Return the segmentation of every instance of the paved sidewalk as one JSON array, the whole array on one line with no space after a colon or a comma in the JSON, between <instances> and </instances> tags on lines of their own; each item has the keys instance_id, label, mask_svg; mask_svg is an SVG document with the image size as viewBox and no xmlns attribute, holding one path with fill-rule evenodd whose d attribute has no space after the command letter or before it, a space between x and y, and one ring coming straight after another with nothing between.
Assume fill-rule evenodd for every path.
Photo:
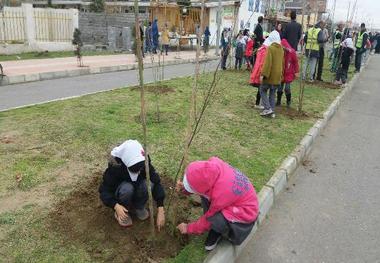
<instances>
[{"instance_id":1,"label":"paved sidewalk","mask_svg":"<svg viewBox=\"0 0 380 263\"><path fill-rule=\"evenodd\" d=\"M74 57L41 59L36 59L13 61L6 61L1 63L7 76L13 76L27 74L44 73L49 72L78 69L76 57ZM136 65L135 56L132 54L120 54L118 55L88 56L82 58L85 66L91 68L111 66L122 65ZM181 51L180 54L181 59L190 59L195 58L195 51ZM175 58L177 53L175 52L169 52L168 56L162 56L166 61L172 61L179 60ZM147 54L143 62L146 64L151 64L151 56ZM214 50L209 50L209 55L214 54ZM157 54L155 57L155 62L159 61Z\"/></svg>"},{"instance_id":2,"label":"paved sidewalk","mask_svg":"<svg viewBox=\"0 0 380 263\"><path fill-rule=\"evenodd\" d=\"M128 71L123 71L91 75L77 76L77 77L54 79L29 83L16 84L12 85L0 86L0 111L35 104L44 103L49 101L62 99L84 95L124 87L133 86L138 84L138 70L130 70ZM188 64L173 65L165 66L164 77L168 79L176 77L188 76L194 74L194 63L186 63ZM215 60L201 63L201 71L209 72L216 69L218 62ZM153 69L144 69L144 81L145 83L154 81L153 73Z\"/></svg>"},{"instance_id":3,"label":"paved sidewalk","mask_svg":"<svg viewBox=\"0 0 380 263\"><path fill-rule=\"evenodd\" d=\"M367 262L371 263L380 262L380 118L380 114L378 110L380 98L379 80L380 56L374 56L367 68L361 75L356 85L326 129L316 142L313 150L307 161L300 167L290 181L287 189L276 202L266 221L259 229L242 254L237 262L241 263L252 262L268 263L287 262L343 262L348 263Z\"/></svg>"}]
</instances>

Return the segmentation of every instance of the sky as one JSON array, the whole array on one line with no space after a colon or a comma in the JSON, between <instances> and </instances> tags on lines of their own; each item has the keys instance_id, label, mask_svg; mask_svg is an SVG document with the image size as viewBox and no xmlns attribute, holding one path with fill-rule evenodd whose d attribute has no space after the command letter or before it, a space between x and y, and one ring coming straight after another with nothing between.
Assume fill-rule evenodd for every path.
<instances>
[{"instance_id":1,"label":"sky","mask_svg":"<svg viewBox=\"0 0 380 263\"><path fill-rule=\"evenodd\" d=\"M353 21L359 23L365 22L367 29L371 29L371 23L373 28L380 30L380 0L357 0L357 8L356 15ZM336 0L335 19L333 20L337 21L346 21L348 8L350 1L351 3L351 10L353 6L355 1L356 0ZM334 0L328 0L328 9L332 10L333 6Z\"/></svg>"}]
</instances>

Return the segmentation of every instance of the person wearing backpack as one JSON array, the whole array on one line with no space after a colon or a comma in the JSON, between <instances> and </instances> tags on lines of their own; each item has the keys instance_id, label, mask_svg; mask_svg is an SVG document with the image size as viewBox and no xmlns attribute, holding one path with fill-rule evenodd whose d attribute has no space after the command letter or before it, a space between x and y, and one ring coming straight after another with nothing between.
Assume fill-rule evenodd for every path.
<instances>
[{"instance_id":1,"label":"person wearing backpack","mask_svg":"<svg viewBox=\"0 0 380 263\"><path fill-rule=\"evenodd\" d=\"M281 41L279 33L275 30L270 33L268 37L271 41L271 43L267 50L264 63L262 69L260 78L261 82L260 89L260 93L264 109L260 114L261 116L266 117L272 116L270 117L274 118L275 116L274 107L275 109L275 94L277 90L281 84L283 78L284 62L284 51L281 45ZM267 96L269 91L269 97Z\"/></svg>"}]
</instances>

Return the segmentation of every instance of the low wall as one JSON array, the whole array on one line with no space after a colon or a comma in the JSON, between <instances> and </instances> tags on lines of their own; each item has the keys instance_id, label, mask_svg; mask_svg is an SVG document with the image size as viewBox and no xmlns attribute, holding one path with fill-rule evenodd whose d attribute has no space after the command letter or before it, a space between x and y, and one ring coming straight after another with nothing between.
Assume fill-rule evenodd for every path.
<instances>
[{"instance_id":1,"label":"low wall","mask_svg":"<svg viewBox=\"0 0 380 263\"><path fill-rule=\"evenodd\" d=\"M82 41L86 44L97 45L101 45L108 46L110 38L110 28L112 28L112 34L116 34L116 48L122 48L126 45L123 45L123 28L128 27L133 28L135 20L135 17L133 13L109 14L101 13L97 13L79 12L79 28L82 33ZM141 20L148 20L148 14L139 14Z\"/></svg>"},{"instance_id":2,"label":"low wall","mask_svg":"<svg viewBox=\"0 0 380 263\"><path fill-rule=\"evenodd\" d=\"M59 43L55 42L37 42L30 45L26 44L0 44L0 54L10 55L30 52L55 51L69 51L73 50L73 45L70 43L63 42Z\"/></svg>"}]
</instances>

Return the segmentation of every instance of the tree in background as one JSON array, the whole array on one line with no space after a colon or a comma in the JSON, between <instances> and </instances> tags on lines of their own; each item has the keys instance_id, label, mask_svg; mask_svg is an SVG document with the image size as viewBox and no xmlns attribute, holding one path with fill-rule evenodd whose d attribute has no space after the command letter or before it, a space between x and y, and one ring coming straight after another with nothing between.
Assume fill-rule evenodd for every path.
<instances>
[{"instance_id":1,"label":"tree in background","mask_svg":"<svg viewBox=\"0 0 380 263\"><path fill-rule=\"evenodd\" d=\"M90 11L93 12L100 13L104 11L104 0L92 0L92 1L90 5Z\"/></svg>"},{"instance_id":2,"label":"tree in background","mask_svg":"<svg viewBox=\"0 0 380 263\"><path fill-rule=\"evenodd\" d=\"M81 48L83 45L83 43L81 39L81 33L79 29L77 28L76 28L73 34L73 37L72 44L76 46L74 53L77 57L78 66L81 67L83 67L82 59Z\"/></svg>"}]
</instances>

